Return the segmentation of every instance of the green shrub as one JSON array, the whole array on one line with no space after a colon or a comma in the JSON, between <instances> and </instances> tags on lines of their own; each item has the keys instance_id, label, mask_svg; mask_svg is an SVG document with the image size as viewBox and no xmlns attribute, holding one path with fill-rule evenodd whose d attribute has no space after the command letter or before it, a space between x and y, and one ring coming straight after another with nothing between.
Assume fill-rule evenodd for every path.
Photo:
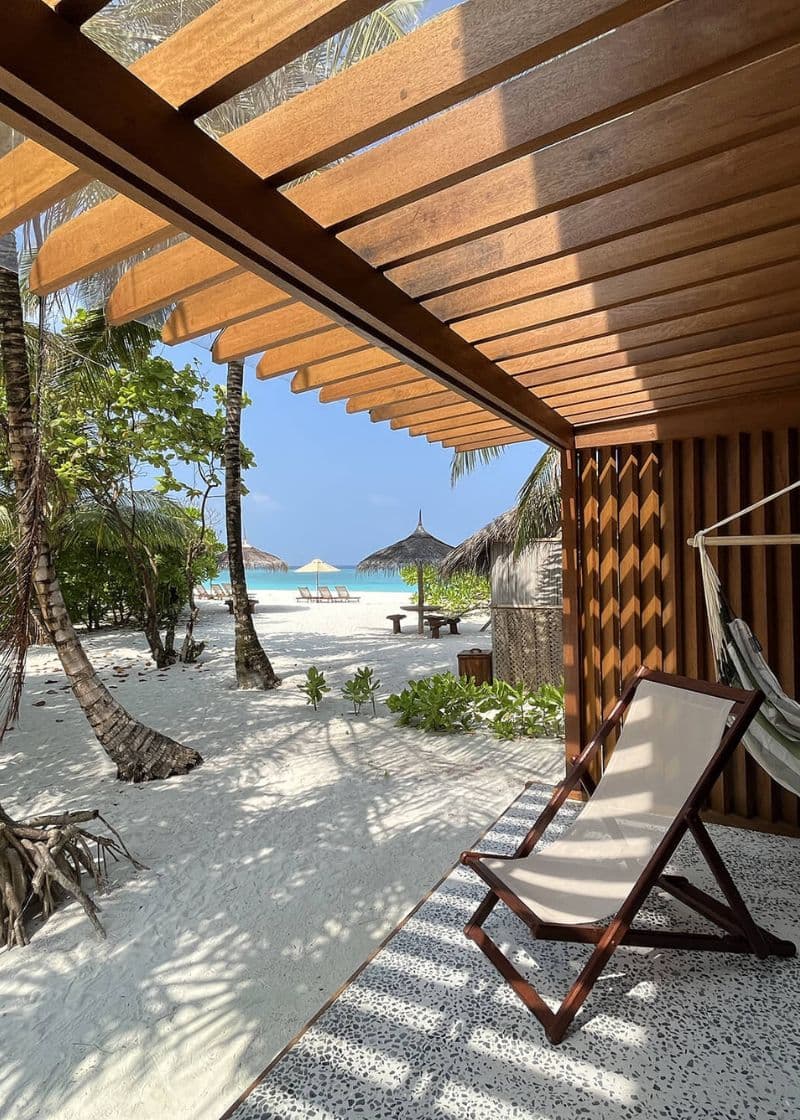
<instances>
[{"instance_id":1,"label":"green shrub","mask_svg":"<svg viewBox=\"0 0 800 1120\"><path fill-rule=\"evenodd\" d=\"M453 614L463 614L478 607L488 605L491 595L489 579L472 572L459 573L448 580L441 580L436 567L426 566L424 572L426 600ZM417 567L403 567L400 573L403 582L410 586L417 587ZM417 603L416 591L412 596L412 602Z\"/></svg>"},{"instance_id":2,"label":"green shrub","mask_svg":"<svg viewBox=\"0 0 800 1120\"><path fill-rule=\"evenodd\" d=\"M342 688L342 695L353 703L354 714L359 714L362 706L366 703L371 703L374 716L376 713L375 698L381 682L373 678L373 670L365 666L356 671L354 677L347 681Z\"/></svg>"},{"instance_id":3,"label":"green shrub","mask_svg":"<svg viewBox=\"0 0 800 1120\"><path fill-rule=\"evenodd\" d=\"M305 681L296 687L306 696L306 702L312 705L316 712L318 706L325 693L330 692L330 688L325 679L324 674L312 665L307 671Z\"/></svg>"},{"instance_id":4,"label":"green shrub","mask_svg":"<svg viewBox=\"0 0 800 1120\"><path fill-rule=\"evenodd\" d=\"M400 725L418 727L423 730L441 732L465 731L484 723L497 738L508 740L524 737L557 737L564 734L564 686L544 685L536 692L501 681L477 686L474 681L445 673L409 682L402 692L389 696L387 703L389 710L398 715Z\"/></svg>"}]
</instances>

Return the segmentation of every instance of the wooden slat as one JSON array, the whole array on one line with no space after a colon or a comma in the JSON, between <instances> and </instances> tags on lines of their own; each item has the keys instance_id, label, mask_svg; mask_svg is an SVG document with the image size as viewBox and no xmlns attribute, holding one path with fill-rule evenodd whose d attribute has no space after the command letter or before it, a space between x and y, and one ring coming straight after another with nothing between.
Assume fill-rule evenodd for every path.
<instances>
[{"instance_id":1,"label":"wooden slat","mask_svg":"<svg viewBox=\"0 0 800 1120\"><path fill-rule=\"evenodd\" d=\"M212 349L212 358L218 362L225 362L244 358L272 345L277 345L328 329L331 325L331 319L317 310L295 300L288 304L248 319L241 323L224 329L215 339Z\"/></svg>"},{"instance_id":2,"label":"wooden slat","mask_svg":"<svg viewBox=\"0 0 800 1120\"><path fill-rule=\"evenodd\" d=\"M543 8L539 0L466 0L386 48L305 91L240 130L233 151L267 181L282 184L374 142L477 93L613 26L633 6L616 0L575 0Z\"/></svg>"},{"instance_id":3,"label":"wooden slat","mask_svg":"<svg viewBox=\"0 0 800 1120\"><path fill-rule=\"evenodd\" d=\"M390 389L377 390L362 394L348 402L347 411L352 413L371 410L383 405L399 405L414 408L417 400L428 402L435 399L443 404L458 402L462 398L427 378L412 384Z\"/></svg>"},{"instance_id":4,"label":"wooden slat","mask_svg":"<svg viewBox=\"0 0 800 1120\"><path fill-rule=\"evenodd\" d=\"M526 329L535 324L542 324L646 298L651 295L691 287L726 276L794 259L800 251L800 224L793 224L784 228L744 238L730 244L717 246L656 264L633 269L628 272L521 301L516 304L454 323L453 329L469 341L475 342Z\"/></svg>"},{"instance_id":5,"label":"wooden slat","mask_svg":"<svg viewBox=\"0 0 800 1120\"><path fill-rule=\"evenodd\" d=\"M603 718L611 709L619 696L621 688L619 572L619 475L616 452L606 450L599 453L598 461L599 507L598 537L599 547L599 598L600 643L599 654L600 672L597 721Z\"/></svg>"},{"instance_id":6,"label":"wooden slat","mask_svg":"<svg viewBox=\"0 0 800 1120\"><path fill-rule=\"evenodd\" d=\"M576 445L579 449L618 445L626 441L639 441L681 439L708 434L726 434L749 431L754 432L787 424L800 427L800 389L793 392L776 392L754 396L749 394L700 408L672 409L660 415L610 423L589 424L576 428Z\"/></svg>"},{"instance_id":7,"label":"wooden slat","mask_svg":"<svg viewBox=\"0 0 800 1120\"><path fill-rule=\"evenodd\" d=\"M660 491L661 485L658 453L652 444L642 444L638 449L638 483L641 617L641 663L658 670L663 669L662 568Z\"/></svg>"},{"instance_id":8,"label":"wooden slat","mask_svg":"<svg viewBox=\"0 0 800 1120\"><path fill-rule=\"evenodd\" d=\"M476 431L485 430L497 425L498 421L488 413L476 416L458 416L442 419L435 422L408 425L409 432L412 436L421 435L439 435L453 430L468 427Z\"/></svg>"},{"instance_id":9,"label":"wooden slat","mask_svg":"<svg viewBox=\"0 0 800 1120\"><path fill-rule=\"evenodd\" d=\"M495 436L501 437L519 430L512 425L495 421L493 424L474 426L470 425L460 426L454 425L447 431L428 433L426 437L429 442L441 442L447 439L476 438L485 438L489 444Z\"/></svg>"},{"instance_id":10,"label":"wooden slat","mask_svg":"<svg viewBox=\"0 0 800 1120\"><path fill-rule=\"evenodd\" d=\"M302 367L327 360L333 356L355 355L357 352L372 349L362 337L345 328L332 326L329 330L308 337L304 339L276 346L266 351L257 364L256 374L259 379L268 379L290 372L299 371L298 376L303 372Z\"/></svg>"},{"instance_id":11,"label":"wooden slat","mask_svg":"<svg viewBox=\"0 0 800 1120\"><path fill-rule=\"evenodd\" d=\"M662 543L660 573L663 594L661 647L662 667L665 672L674 673L678 671L679 627L679 612L677 606L682 590L681 580L682 560L684 552L679 519L680 465L673 441L666 441L660 448L660 527Z\"/></svg>"},{"instance_id":12,"label":"wooden slat","mask_svg":"<svg viewBox=\"0 0 800 1120\"><path fill-rule=\"evenodd\" d=\"M562 564L563 632L565 693L565 748L568 767L572 757L581 751L584 744L584 701L582 681L582 609L581 550L579 546L579 504L582 498L580 459L573 450L563 452L561 458L562 496Z\"/></svg>"},{"instance_id":13,"label":"wooden slat","mask_svg":"<svg viewBox=\"0 0 800 1120\"><path fill-rule=\"evenodd\" d=\"M348 382L353 378L366 374L391 369L397 369L401 364L383 351L372 346L352 353L324 360L298 370L292 385L297 391L304 391L344 382Z\"/></svg>"},{"instance_id":14,"label":"wooden slat","mask_svg":"<svg viewBox=\"0 0 800 1120\"><path fill-rule=\"evenodd\" d=\"M712 438L703 441L703 478L702 483L703 505L703 525L713 524L726 512L721 503L721 485L723 481L724 440ZM731 791L726 768L713 787L709 797L709 802L711 809L723 815L732 809ZM716 668L707 625L703 634L704 658L702 677L708 679L716 679Z\"/></svg>"},{"instance_id":15,"label":"wooden slat","mask_svg":"<svg viewBox=\"0 0 800 1120\"><path fill-rule=\"evenodd\" d=\"M386 150L359 155L353 166L326 172L324 189L314 190L308 183L297 193L297 201L325 225L339 228L396 204L400 199L411 200L537 149L617 116L623 108L630 112L730 64L731 56L745 57L773 35L794 37L797 32L797 17L784 2L781 14L773 3L767 21L758 26L755 8L731 21L713 0L682 0L668 5L640 4L639 18L560 57L451 111L442 121L432 120L382 146ZM357 242L374 263L389 263L381 247L389 242L382 232ZM407 255L402 249L393 259ZM546 10L564 6L548 5Z\"/></svg>"},{"instance_id":16,"label":"wooden slat","mask_svg":"<svg viewBox=\"0 0 800 1120\"><path fill-rule=\"evenodd\" d=\"M18 145L0 159L0 235L11 231L41 210L48 208L65 196L81 188L89 181L89 177L75 166L36 143L28 140ZM31 212L30 199L33 195L37 200L35 208Z\"/></svg>"},{"instance_id":17,"label":"wooden slat","mask_svg":"<svg viewBox=\"0 0 800 1120\"><path fill-rule=\"evenodd\" d=\"M325 386L320 390L319 400L324 403L348 399L358 400L359 396L375 389L402 386L425 379L415 370L410 367L397 364L386 370L368 374ZM298 391L292 384L293 391Z\"/></svg>"},{"instance_id":18,"label":"wooden slat","mask_svg":"<svg viewBox=\"0 0 800 1120\"><path fill-rule=\"evenodd\" d=\"M290 181L301 169L314 167L389 133L527 66L586 39L614 24L608 13L620 7L619 0L575 0L543 10L538 0L504 0L498 11L498 0L472 0L451 12L446 12L399 42L223 137L220 143L264 180L277 183ZM130 255L123 226L108 224L103 207L97 207L94 222L113 242L117 261ZM96 269L88 255L81 255L80 238L70 242L63 239L57 248L67 261L67 272L79 266L86 276ZM41 283L59 287L59 269L47 250L41 270ZM289 0L289 8L305 15L307 6ZM161 49L173 54L182 44L165 43ZM528 10L529 37L519 35ZM261 18L271 15L271 5L260 4ZM465 30L472 36L470 50L463 50ZM240 30L247 48L247 24ZM182 49L187 49L185 27ZM201 36L201 51L208 34ZM206 18L213 19L213 7Z\"/></svg>"},{"instance_id":19,"label":"wooden slat","mask_svg":"<svg viewBox=\"0 0 800 1120\"><path fill-rule=\"evenodd\" d=\"M176 300L187 298L207 286L209 271L213 273L218 282L244 273L241 266L216 250L192 238L188 238L134 265L119 280L106 304L106 319L114 326L148 314Z\"/></svg>"},{"instance_id":20,"label":"wooden slat","mask_svg":"<svg viewBox=\"0 0 800 1120\"><path fill-rule=\"evenodd\" d=\"M796 290L800 284L800 262L790 261L662 295L521 332L479 346L482 352L506 366L509 359L539 350L663 323L673 323L692 315L729 306L735 306L752 299ZM523 368L515 368L513 372L523 372Z\"/></svg>"},{"instance_id":21,"label":"wooden slat","mask_svg":"<svg viewBox=\"0 0 800 1120\"><path fill-rule=\"evenodd\" d=\"M0 42L0 103L11 123L38 141L45 140L60 155L73 159L108 182L243 266L362 334L443 384L467 392L470 398L530 432L564 447L572 441L572 427L438 321L270 187L93 44L42 5L30 5L24 0L6 0L8 30Z\"/></svg>"},{"instance_id":22,"label":"wooden slat","mask_svg":"<svg viewBox=\"0 0 800 1120\"><path fill-rule=\"evenodd\" d=\"M574 286L589 280L603 280L610 275L657 262L756 233L792 224L800 221L800 187L794 185L775 192L675 221L590 248L566 257L560 257L504 273L500 276L425 301L425 305L443 320L449 321L508 304L521 302L525 297Z\"/></svg>"},{"instance_id":23,"label":"wooden slat","mask_svg":"<svg viewBox=\"0 0 800 1120\"><path fill-rule=\"evenodd\" d=\"M129 71L190 118L202 114L303 53L378 6L375 0L307 0L302 5L292 0L219 0L209 9L135 61ZM16 209L10 215L0 203L0 232L14 227L90 181L89 175L53 155L42 158L42 149L30 140L19 146L22 178L18 180ZM103 6L94 0L63 0L56 10L60 16L71 6L74 10L73 24L83 22L83 12ZM6 196L6 185L15 183L15 166L0 160L0 199ZM132 249L117 260L136 252Z\"/></svg>"},{"instance_id":24,"label":"wooden slat","mask_svg":"<svg viewBox=\"0 0 800 1120\"><path fill-rule=\"evenodd\" d=\"M642 664L641 631L642 616L641 607L641 559L639 533L640 527L640 514L638 480L639 472L638 448L624 445L618 451L619 505L619 572L621 676L623 682L628 681Z\"/></svg>"},{"instance_id":25,"label":"wooden slat","mask_svg":"<svg viewBox=\"0 0 800 1120\"><path fill-rule=\"evenodd\" d=\"M440 407L426 408L396 417L383 415L384 410L389 406L382 406L371 411L371 419L376 422L389 419L391 428L396 429L408 427L413 423L425 423L433 419L440 419L451 416L487 417L493 415L486 410L462 402Z\"/></svg>"},{"instance_id":26,"label":"wooden slat","mask_svg":"<svg viewBox=\"0 0 800 1120\"><path fill-rule=\"evenodd\" d=\"M429 394L424 397L408 400L394 401L388 404L377 405L369 411L373 420L387 420L424 414L433 410L439 410L454 407L459 412L469 413L473 411L475 406L454 393L445 394Z\"/></svg>"},{"instance_id":27,"label":"wooden slat","mask_svg":"<svg viewBox=\"0 0 800 1120\"><path fill-rule=\"evenodd\" d=\"M491 274L498 274L547 258L556 258L672 221L689 211L698 214L741 198L781 188L796 182L800 168L800 129L791 129L754 140L586 201L580 202L390 269L386 275L415 298L470 284Z\"/></svg>"},{"instance_id":28,"label":"wooden slat","mask_svg":"<svg viewBox=\"0 0 800 1120\"><path fill-rule=\"evenodd\" d=\"M511 444L530 441L532 436L522 433L499 437L493 437L489 439L481 439L457 441L446 440L442 442L442 446L447 448L452 447L459 451L470 450L476 450L488 446L506 446Z\"/></svg>"},{"instance_id":29,"label":"wooden slat","mask_svg":"<svg viewBox=\"0 0 800 1120\"><path fill-rule=\"evenodd\" d=\"M769 301L755 301L749 305L765 312L777 311L773 317L758 319L696 334L679 334L662 341L636 346L638 339L654 338L667 332L663 324L618 336L610 344L629 338L632 344L594 357L581 357L595 348L592 344L581 344L539 352L528 357L533 370L520 376L520 383L535 390L538 385L563 383L566 389L580 378L592 375L594 385L604 375L616 383L615 371L656 361L672 360L678 363L701 363L708 352L742 343L766 340L770 346L777 337L800 330L800 294L793 292L774 297ZM671 328L678 331L695 322L737 317L748 312L737 309L723 309L682 320L683 328ZM609 345L607 341L600 340L596 350ZM783 306L788 309L784 314L778 313Z\"/></svg>"},{"instance_id":30,"label":"wooden slat","mask_svg":"<svg viewBox=\"0 0 800 1120\"><path fill-rule=\"evenodd\" d=\"M225 326L236 324L264 311L268 308L291 302L291 298L286 292L261 278L247 273L241 273L212 287L200 291L184 299L167 319L162 328L162 340L167 344L172 345L198 337Z\"/></svg>"},{"instance_id":31,"label":"wooden slat","mask_svg":"<svg viewBox=\"0 0 800 1120\"><path fill-rule=\"evenodd\" d=\"M781 389L790 389L796 387L799 369L795 363L784 367L787 372L782 373L775 369L753 370L740 377L732 375L728 384L724 379L715 379L692 391L690 386L669 390L660 390L651 394L642 394L640 399L627 401L622 404L613 404L606 407L587 405L585 410L565 409L565 414L576 423L599 423L610 419L639 416L673 407L678 408L691 404L706 405L728 397L738 398L749 386L753 391L766 392Z\"/></svg>"}]
</instances>

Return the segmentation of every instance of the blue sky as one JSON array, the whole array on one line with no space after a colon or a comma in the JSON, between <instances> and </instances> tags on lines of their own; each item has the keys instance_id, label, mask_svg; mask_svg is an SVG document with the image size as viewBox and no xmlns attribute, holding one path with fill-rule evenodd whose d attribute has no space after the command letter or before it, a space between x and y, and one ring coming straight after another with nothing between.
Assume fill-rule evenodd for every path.
<instances>
[{"instance_id":1,"label":"blue sky","mask_svg":"<svg viewBox=\"0 0 800 1120\"><path fill-rule=\"evenodd\" d=\"M369 420L368 414L347 415L344 403L320 404L315 393L292 394L289 376L261 383L255 377L255 358L246 363L245 388L253 402L243 416L243 439L256 454L257 466L245 478L250 493L243 503L245 530L249 540L294 564L318 555L336 563L358 562L364 555L412 531L421 506L425 525L435 535L454 545L514 503L518 489L544 448L538 441L510 446L502 457L450 488L451 451ZM211 381L224 381L225 369L213 364L206 346L190 344L165 350L165 354L175 365L197 360ZM221 495L213 502L220 515L218 532L223 532Z\"/></svg>"}]
</instances>

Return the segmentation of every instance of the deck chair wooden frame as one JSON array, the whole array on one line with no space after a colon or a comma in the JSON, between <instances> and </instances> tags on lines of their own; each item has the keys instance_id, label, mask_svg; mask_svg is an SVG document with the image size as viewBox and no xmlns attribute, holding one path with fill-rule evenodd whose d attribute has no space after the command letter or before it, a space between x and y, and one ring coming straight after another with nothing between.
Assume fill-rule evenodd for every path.
<instances>
[{"instance_id":1,"label":"deck chair wooden frame","mask_svg":"<svg viewBox=\"0 0 800 1120\"><path fill-rule=\"evenodd\" d=\"M625 945L753 954L762 959L770 955L794 957L795 945L779 939L755 923L716 847L700 819L699 811L764 698L759 691L749 692L658 672L644 668L627 685L618 703L574 763L573 768L512 856L466 851L460 859L486 882L491 889L465 927L465 934L476 943L542 1025L551 1044L560 1043L618 945ZM618 727L642 680L646 679L734 701L731 720L718 747L687 800L673 820L622 905L607 924L558 924L542 920L480 860L513 859L529 856L571 793L580 787L590 798L596 787L589 770L611 732ZM595 948L558 1009L554 1012L482 928L498 901L504 902L538 939L594 944ZM653 887L659 887L721 929L721 935L631 928L640 909ZM665 874L665 867L687 832L691 832L724 897L724 903L696 887L683 877Z\"/></svg>"}]
</instances>

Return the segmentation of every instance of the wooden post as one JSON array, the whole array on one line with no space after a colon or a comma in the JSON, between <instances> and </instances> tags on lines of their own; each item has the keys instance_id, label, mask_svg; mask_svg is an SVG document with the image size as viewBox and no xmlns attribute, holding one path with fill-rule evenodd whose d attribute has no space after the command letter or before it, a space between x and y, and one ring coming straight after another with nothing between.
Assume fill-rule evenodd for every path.
<instances>
[{"instance_id":1,"label":"wooden post","mask_svg":"<svg viewBox=\"0 0 800 1120\"><path fill-rule=\"evenodd\" d=\"M562 566L563 632L565 699L565 741L567 770L571 765L570 760L580 753L583 743L581 655L580 596L578 525L578 495L577 452L572 449L562 451Z\"/></svg>"}]
</instances>

